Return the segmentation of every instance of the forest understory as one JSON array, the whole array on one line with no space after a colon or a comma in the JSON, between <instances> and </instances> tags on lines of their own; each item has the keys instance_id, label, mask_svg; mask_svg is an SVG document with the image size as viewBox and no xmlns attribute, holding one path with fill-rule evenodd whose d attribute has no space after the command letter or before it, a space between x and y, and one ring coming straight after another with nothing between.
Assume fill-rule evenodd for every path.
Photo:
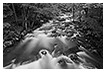
<instances>
[{"instance_id":1,"label":"forest understory","mask_svg":"<svg viewBox=\"0 0 105 71\"><path fill-rule=\"evenodd\" d=\"M85 65L84 68L90 69L92 68L103 69L103 4L101 3L3 3L3 67L10 68L10 69L13 68L14 63L16 67L25 64L25 62L29 61L29 63L31 62L39 59L40 57L36 55L36 57L33 61L33 54L34 56L35 54L34 52L32 55L27 51L23 50L27 48L28 44L31 44L29 38L34 37L36 37L36 34L44 33L51 37L59 37L61 38L66 37L67 45L69 45L68 47L70 46L70 48L65 48L56 49L55 56L56 57L61 56L59 55L63 54L68 57L70 54L70 59L75 62L77 66L79 62L79 61L78 58L79 52L84 52L90 56L90 58L80 55L84 58L86 58L85 61L86 62L80 62L81 63ZM63 47L62 43L56 43ZM23 40L27 40L28 39L27 43ZM12 63L12 59L13 61L15 58L15 61ZM47 38L45 39L46 41L44 42L47 42ZM36 49L31 52L38 50ZM39 41L38 45L40 43ZM12 64L12 67L11 65L9 64ZM42 43L45 45L43 42ZM71 45L68 44L73 44ZM86 66L87 64L87 67L85 67Z\"/></svg>"}]
</instances>

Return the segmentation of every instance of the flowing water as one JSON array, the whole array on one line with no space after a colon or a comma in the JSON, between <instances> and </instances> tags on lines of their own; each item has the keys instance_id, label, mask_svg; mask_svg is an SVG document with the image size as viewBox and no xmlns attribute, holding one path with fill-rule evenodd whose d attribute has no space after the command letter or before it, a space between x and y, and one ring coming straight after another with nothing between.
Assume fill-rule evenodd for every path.
<instances>
[{"instance_id":1,"label":"flowing water","mask_svg":"<svg viewBox=\"0 0 105 71\"><path fill-rule=\"evenodd\" d=\"M73 57L71 54L67 55L64 53L67 51L73 48L77 49L78 48L76 44L72 39L73 38L77 37L78 35L80 36L79 32L76 30L73 30L75 26L69 24L70 27L71 25L71 29L68 30L70 31L74 31L74 33L69 33L70 37L69 36L69 40L67 40L67 33L64 31L68 28L61 29L63 28L62 26L60 30L59 27L64 25L64 26L66 25L62 23L72 22L72 20L67 18L71 17L70 15L63 14L63 15L58 17L63 18L66 20L64 21L59 21L59 23L53 23L57 20L51 20L47 23L45 24L41 27L33 31L33 33L29 34L26 35L24 40L23 40L11 51L6 55L3 58L3 63L4 68L9 68L14 69L14 68L18 69L23 68L29 69L27 68L34 69L41 69L39 68L46 69L61 69L65 68L70 69L80 69L97 68L94 65L98 64L101 65L91 54L88 54L86 53L90 51L82 50L82 52L77 52L77 53L73 55ZM40 55L39 51L44 50L47 52L47 55ZM59 63L58 61L63 59L65 59ZM73 58L75 59L71 59L72 56ZM76 56L76 60L75 58L74 55L75 56Z\"/></svg>"}]
</instances>

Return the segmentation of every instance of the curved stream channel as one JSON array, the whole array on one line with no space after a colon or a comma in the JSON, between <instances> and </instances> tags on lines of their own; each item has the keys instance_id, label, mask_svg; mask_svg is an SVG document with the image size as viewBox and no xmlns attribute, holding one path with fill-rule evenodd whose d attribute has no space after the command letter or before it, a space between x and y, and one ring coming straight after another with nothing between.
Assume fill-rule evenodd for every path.
<instances>
[{"instance_id":1,"label":"curved stream channel","mask_svg":"<svg viewBox=\"0 0 105 71\"><path fill-rule=\"evenodd\" d=\"M70 19L71 15L62 14L62 16L57 17L61 19L62 20L54 20L56 19L51 20L47 23L45 24L41 27L33 31L33 33L29 34L26 35L24 40L23 40L6 55L4 55L3 60L3 67L7 69L14 69L14 68L18 69L22 68L23 69L90 69L97 68L97 65L100 65L101 67L101 63L100 60L96 59L92 54L90 54L88 50L87 50L83 47L82 46L78 47L78 45L72 39L72 38L76 38L77 36L81 36L79 32L73 28L75 27L72 23L72 19ZM41 51L43 50L48 54L42 54ZM72 53L73 50L79 52ZM69 39L68 37L69 35ZM65 27L66 26L68 27ZM70 33L71 32L73 33ZM59 62L60 61L62 62Z\"/></svg>"}]
</instances>

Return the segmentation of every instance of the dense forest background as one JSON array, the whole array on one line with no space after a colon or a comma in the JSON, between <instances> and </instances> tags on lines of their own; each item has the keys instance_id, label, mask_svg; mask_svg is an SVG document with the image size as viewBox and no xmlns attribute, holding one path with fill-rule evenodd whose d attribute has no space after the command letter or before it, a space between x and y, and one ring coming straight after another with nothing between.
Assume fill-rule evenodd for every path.
<instances>
[{"instance_id":1,"label":"dense forest background","mask_svg":"<svg viewBox=\"0 0 105 71\"><path fill-rule=\"evenodd\" d=\"M99 57L103 58L103 4L101 3L3 3L3 54L8 53L9 49L13 48L11 47L13 46L23 39L26 34L31 32L40 27L44 24L48 22L49 20L58 19L57 17L63 13L64 14L70 13L72 14L71 19L73 19L71 23L73 23L75 27L74 29L79 31L81 33L81 37L72 38L78 43L76 44L81 45L83 46L93 54L95 55L99 55Z\"/></svg>"}]
</instances>

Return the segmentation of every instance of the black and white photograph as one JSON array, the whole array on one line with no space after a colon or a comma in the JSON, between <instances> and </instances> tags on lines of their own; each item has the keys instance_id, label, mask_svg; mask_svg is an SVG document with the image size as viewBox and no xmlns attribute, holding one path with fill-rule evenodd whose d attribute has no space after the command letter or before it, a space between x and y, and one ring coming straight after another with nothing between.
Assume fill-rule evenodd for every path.
<instances>
[{"instance_id":1,"label":"black and white photograph","mask_svg":"<svg viewBox=\"0 0 105 71\"><path fill-rule=\"evenodd\" d=\"M3 54L3 69L103 69L103 3L3 3L3 46L0 48L3 48L2 52Z\"/></svg>"}]
</instances>

